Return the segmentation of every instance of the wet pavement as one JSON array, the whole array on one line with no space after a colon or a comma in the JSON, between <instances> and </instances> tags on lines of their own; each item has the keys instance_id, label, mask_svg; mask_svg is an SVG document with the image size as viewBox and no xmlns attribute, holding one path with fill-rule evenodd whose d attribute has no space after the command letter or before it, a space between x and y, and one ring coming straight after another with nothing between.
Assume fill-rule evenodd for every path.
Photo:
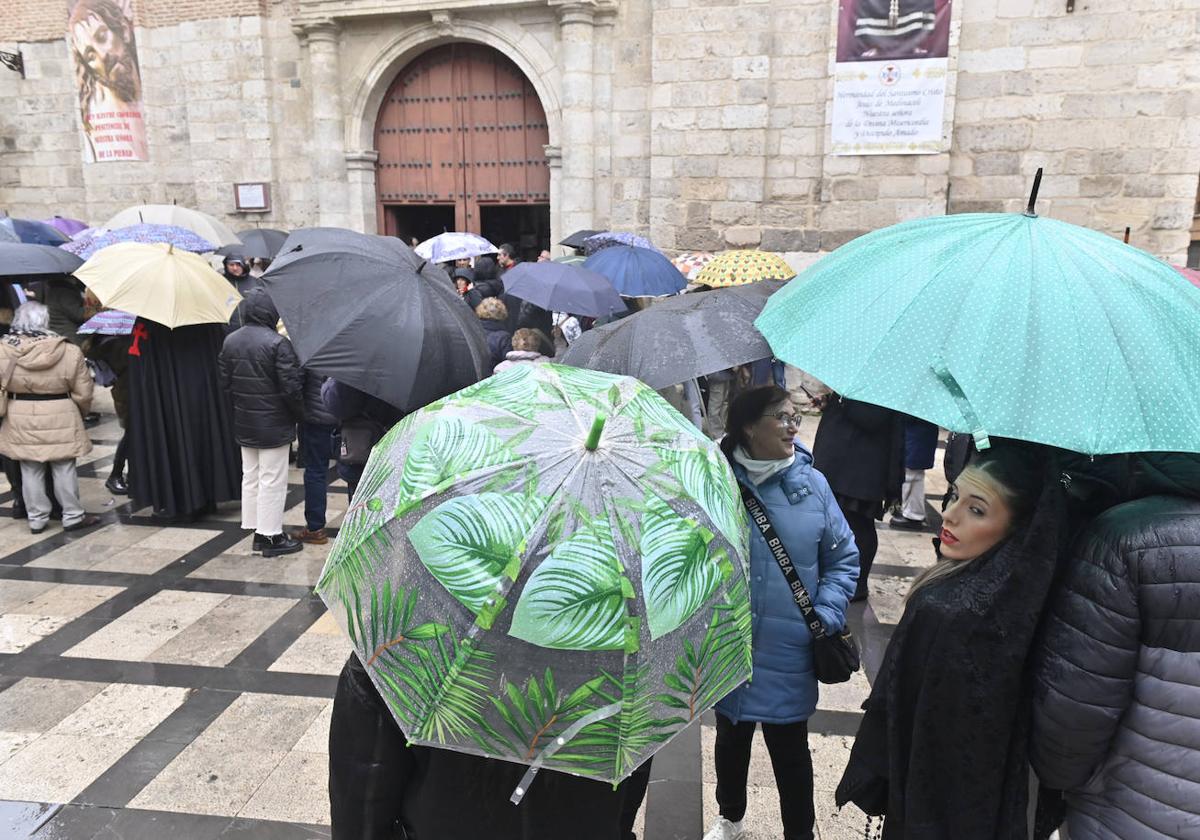
<instances>
[{"instance_id":1,"label":"wet pavement","mask_svg":"<svg viewBox=\"0 0 1200 840\"><path fill-rule=\"evenodd\" d=\"M308 546L299 554L267 559L250 555L250 537L240 530L236 503L194 526L163 527L102 487L121 431L110 411L91 432L96 447L80 464L81 495L88 510L102 514L103 526L79 535L65 534L56 523L37 537L11 515L11 491L0 477L0 838L48 840L102 840L240 838L301 840L329 837L327 734L336 678L350 646L311 589L331 546ZM866 818L852 808L836 813L832 796L857 728L861 705L902 606L902 594L918 571L933 560L928 535L893 531L880 524L880 549L868 604L852 606L852 626L863 647L867 672L840 686L822 686L818 712L810 722L820 839L860 838ZM648 840L697 840L715 814L712 717L675 740L658 757L637 833ZM746 840L780 837L778 796L765 747L758 735L751 770ZM286 525L303 525L302 472L291 470ZM346 489L340 480L330 486L329 523L335 529L346 506ZM939 467L929 472L930 494L943 493ZM800 436L810 442L817 420L808 417Z\"/></svg>"}]
</instances>

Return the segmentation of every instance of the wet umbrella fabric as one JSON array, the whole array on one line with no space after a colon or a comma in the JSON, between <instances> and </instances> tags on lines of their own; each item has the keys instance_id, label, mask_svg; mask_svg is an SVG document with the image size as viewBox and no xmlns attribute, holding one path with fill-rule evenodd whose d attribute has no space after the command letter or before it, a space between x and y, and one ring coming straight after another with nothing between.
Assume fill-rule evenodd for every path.
<instances>
[{"instance_id":1,"label":"wet umbrella fabric","mask_svg":"<svg viewBox=\"0 0 1200 840\"><path fill-rule=\"evenodd\" d=\"M85 235L63 245L63 249L77 255L86 261L104 248L120 243L129 242L147 244L161 243L171 245L177 249L194 253L211 253L217 246L188 229L172 225L146 223L123 227L111 230L101 229L94 235Z\"/></svg>"},{"instance_id":2,"label":"wet umbrella fabric","mask_svg":"<svg viewBox=\"0 0 1200 840\"><path fill-rule=\"evenodd\" d=\"M735 250L723 252L704 265L695 275L689 275L688 279L695 283L715 288L719 288L746 284L767 280L789 280L796 276L795 270L778 254L756 250Z\"/></svg>"},{"instance_id":3,"label":"wet umbrella fabric","mask_svg":"<svg viewBox=\"0 0 1200 840\"><path fill-rule=\"evenodd\" d=\"M414 250L419 257L437 263L450 262L460 259L468 259L478 256L496 253L499 248L481 236L467 232L445 232L419 243Z\"/></svg>"},{"instance_id":4,"label":"wet umbrella fabric","mask_svg":"<svg viewBox=\"0 0 1200 840\"><path fill-rule=\"evenodd\" d=\"M780 281L765 281L751 285L683 295L656 302L646 309L613 323L586 332L571 345L563 360L563 364L635 377L655 389L660 389L773 355L769 346L753 325L770 296L783 287Z\"/></svg>"},{"instance_id":5,"label":"wet umbrella fabric","mask_svg":"<svg viewBox=\"0 0 1200 840\"><path fill-rule=\"evenodd\" d=\"M655 297L675 294L686 286L685 278L667 258L656 251L627 245L614 245L596 253L585 261L583 267L606 277L621 295L628 297Z\"/></svg>"},{"instance_id":6,"label":"wet umbrella fabric","mask_svg":"<svg viewBox=\"0 0 1200 840\"><path fill-rule=\"evenodd\" d=\"M1092 454L1150 451L1200 451L1200 353L1196 353L1196 326L1200 321L1200 290L1181 282L1175 269L1144 252L1099 233L1052 219L1015 214L962 214L911 221L861 236L822 259L773 297L756 323L780 358L808 372L844 396L899 410L959 432L1015 438Z\"/></svg>"},{"instance_id":7,"label":"wet umbrella fabric","mask_svg":"<svg viewBox=\"0 0 1200 840\"><path fill-rule=\"evenodd\" d=\"M121 335L129 335L133 332L137 316L129 312L115 309L105 309L86 321L78 328L77 333L82 335L91 334L116 336Z\"/></svg>"},{"instance_id":8,"label":"wet umbrella fabric","mask_svg":"<svg viewBox=\"0 0 1200 840\"><path fill-rule=\"evenodd\" d=\"M227 324L242 296L200 256L162 243L150 244L127 242L112 245L101 250L74 272L106 307L123 310L172 329L201 324Z\"/></svg>"},{"instance_id":9,"label":"wet umbrella fabric","mask_svg":"<svg viewBox=\"0 0 1200 840\"><path fill-rule=\"evenodd\" d=\"M574 232L564 239L560 241L559 245L575 249L583 249L585 246L585 240L589 237L601 233L601 231L586 229L582 229Z\"/></svg>"},{"instance_id":10,"label":"wet umbrella fabric","mask_svg":"<svg viewBox=\"0 0 1200 840\"><path fill-rule=\"evenodd\" d=\"M109 230L141 224L173 225L187 229L218 247L238 244L240 240L227 225L211 215L182 206L161 204L132 206L120 212L102 225Z\"/></svg>"},{"instance_id":11,"label":"wet umbrella fabric","mask_svg":"<svg viewBox=\"0 0 1200 840\"><path fill-rule=\"evenodd\" d=\"M317 587L409 741L618 782L750 675L750 616L746 576L749 529L732 472L718 448L654 392L635 380L549 364L516 366L405 418L375 447Z\"/></svg>"},{"instance_id":12,"label":"wet umbrella fabric","mask_svg":"<svg viewBox=\"0 0 1200 840\"><path fill-rule=\"evenodd\" d=\"M550 311L598 318L625 311L626 307L620 296L606 277L578 266L552 262L521 263L504 274L503 281L506 293Z\"/></svg>"},{"instance_id":13,"label":"wet umbrella fabric","mask_svg":"<svg viewBox=\"0 0 1200 840\"><path fill-rule=\"evenodd\" d=\"M52 227L59 231L69 238L73 237L77 234L89 228L88 223L78 220L55 215L52 219L46 219L43 223Z\"/></svg>"},{"instance_id":14,"label":"wet umbrella fabric","mask_svg":"<svg viewBox=\"0 0 1200 840\"><path fill-rule=\"evenodd\" d=\"M1175 266L1176 269L1181 275L1195 286L1200 288L1200 270L1191 268Z\"/></svg>"},{"instance_id":15,"label":"wet umbrella fabric","mask_svg":"<svg viewBox=\"0 0 1200 840\"><path fill-rule=\"evenodd\" d=\"M5 217L0 219L0 226L7 228L14 234L19 241L30 244L57 246L69 241L69 237L57 229L47 224L32 220Z\"/></svg>"},{"instance_id":16,"label":"wet umbrella fabric","mask_svg":"<svg viewBox=\"0 0 1200 840\"><path fill-rule=\"evenodd\" d=\"M83 264L83 260L61 248L55 246L8 242L0 242L0 276L10 277L30 275L70 274Z\"/></svg>"},{"instance_id":17,"label":"wet umbrella fabric","mask_svg":"<svg viewBox=\"0 0 1200 840\"><path fill-rule=\"evenodd\" d=\"M584 246L585 254L589 256L599 251L610 247L623 245L643 248L661 253L653 243L644 237L625 232L606 231L597 233L585 238Z\"/></svg>"},{"instance_id":18,"label":"wet umbrella fabric","mask_svg":"<svg viewBox=\"0 0 1200 840\"><path fill-rule=\"evenodd\" d=\"M9 243L22 243L20 238L11 227L7 226L2 223L3 220L0 220L0 242Z\"/></svg>"},{"instance_id":19,"label":"wet umbrella fabric","mask_svg":"<svg viewBox=\"0 0 1200 840\"><path fill-rule=\"evenodd\" d=\"M241 243L221 247L216 253L227 256L238 256L249 259L257 259L270 260L274 258L285 242L288 235L287 231L265 228L246 229L237 233Z\"/></svg>"},{"instance_id":20,"label":"wet umbrella fabric","mask_svg":"<svg viewBox=\"0 0 1200 840\"><path fill-rule=\"evenodd\" d=\"M481 323L454 291L444 272L395 238L367 235L335 228L314 228L294 231L261 281L271 294L302 363L316 371L379 398L408 412L485 377L491 372L490 355Z\"/></svg>"},{"instance_id":21,"label":"wet umbrella fabric","mask_svg":"<svg viewBox=\"0 0 1200 840\"><path fill-rule=\"evenodd\" d=\"M715 255L707 252L684 252L673 258L672 263L683 275L690 282L695 282L695 275L706 265L714 259Z\"/></svg>"}]
</instances>

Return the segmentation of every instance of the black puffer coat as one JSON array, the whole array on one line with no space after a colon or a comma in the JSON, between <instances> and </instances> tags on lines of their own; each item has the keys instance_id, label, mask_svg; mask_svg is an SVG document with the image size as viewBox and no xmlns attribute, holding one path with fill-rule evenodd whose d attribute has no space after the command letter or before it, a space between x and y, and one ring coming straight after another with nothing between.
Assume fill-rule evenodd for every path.
<instances>
[{"instance_id":1,"label":"black puffer coat","mask_svg":"<svg viewBox=\"0 0 1200 840\"><path fill-rule=\"evenodd\" d=\"M290 341L276 332L278 312L265 289L257 288L248 291L242 306L244 325L226 337L218 360L221 384L233 400L235 437L239 445L252 448L274 448L289 444L294 438L295 425L303 419L303 383L300 365Z\"/></svg>"},{"instance_id":2,"label":"black puffer coat","mask_svg":"<svg viewBox=\"0 0 1200 840\"><path fill-rule=\"evenodd\" d=\"M1190 495L1152 496L1113 506L1089 525L1071 553L1069 569L1056 594L1035 659L1032 763L1045 786L1067 790L1068 827L1071 840L1147 837L1200 838L1200 503L1199 458L1158 455L1140 459L1130 474L1137 481L1112 484L1144 493L1156 491Z\"/></svg>"},{"instance_id":3,"label":"black puffer coat","mask_svg":"<svg viewBox=\"0 0 1200 840\"><path fill-rule=\"evenodd\" d=\"M306 423L329 426L336 426L339 421L329 410L326 406L322 396L322 387L328 378L303 367L302 371L303 379L304 420Z\"/></svg>"},{"instance_id":4,"label":"black puffer coat","mask_svg":"<svg viewBox=\"0 0 1200 840\"><path fill-rule=\"evenodd\" d=\"M650 772L649 761L618 786L547 770L540 771L519 806L508 801L527 769L523 765L425 746L407 746L405 737L356 656L352 652L339 678L330 728L329 790L333 840L624 840L633 837L632 830Z\"/></svg>"},{"instance_id":5,"label":"black puffer coat","mask_svg":"<svg viewBox=\"0 0 1200 840\"><path fill-rule=\"evenodd\" d=\"M507 358L507 353L512 349L512 334L506 329L505 322L481 319L480 322L484 330L491 356L492 369Z\"/></svg>"}]
</instances>

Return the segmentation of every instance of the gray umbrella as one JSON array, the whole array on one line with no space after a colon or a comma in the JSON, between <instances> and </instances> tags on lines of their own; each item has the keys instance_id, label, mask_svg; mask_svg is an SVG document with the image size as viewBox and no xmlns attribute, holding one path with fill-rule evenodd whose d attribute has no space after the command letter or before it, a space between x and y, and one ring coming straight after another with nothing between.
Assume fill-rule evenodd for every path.
<instances>
[{"instance_id":1,"label":"gray umbrella","mask_svg":"<svg viewBox=\"0 0 1200 840\"><path fill-rule=\"evenodd\" d=\"M83 260L73 254L58 247L14 242L0 242L0 276L9 277L35 275L71 274L83 264Z\"/></svg>"},{"instance_id":2,"label":"gray umbrella","mask_svg":"<svg viewBox=\"0 0 1200 840\"><path fill-rule=\"evenodd\" d=\"M282 247L289 234L285 231L266 228L245 229L238 232L239 243L228 245L218 249L217 253L226 256L238 256L248 259L273 259Z\"/></svg>"},{"instance_id":3,"label":"gray umbrella","mask_svg":"<svg viewBox=\"0 0 1200 840\"><path fill-rule=\"evenodd\" d=\"M758 283L687 294L655 302L648 308L614 323L587 332L573 343L562 361L566 364L606 372L634 376L653 388L661 389L735 366L772 356L772 350L752 324L772 294L784 286L781 281L763 281Z\"/></svg>"},{"instance_id":4,"label":"gray umbrella","mask_svg":"<svg viewBox=\"0 0 1200 840\"><path fill-rule=\"evenodd\" d=\"M454 291L445 272L423 260L397 239L332 228L314 228L293 231L262 281L274 301L300 359L306 367L382 399L408 412L478 381L492 371L486 336L476 316Z\"/></svg>"}]
</instances>

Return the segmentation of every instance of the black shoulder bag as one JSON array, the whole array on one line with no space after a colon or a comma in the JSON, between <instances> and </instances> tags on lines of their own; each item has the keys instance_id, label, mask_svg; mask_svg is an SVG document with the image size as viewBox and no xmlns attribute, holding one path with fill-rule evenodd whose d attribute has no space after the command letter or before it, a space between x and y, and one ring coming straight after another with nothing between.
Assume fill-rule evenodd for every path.
<instances>
[{"instance_id":1,"label":"black shoulder bag","mask_svg":"<svg viewBox=\"0 0 1200 840\"><path fill-rule=\"evenodd\" d=\"M742 498L752 521L760 531L787 581L795 601L813 637L814 669L819 683L832 684L846 682L860 667L860 656L855 642L848 629L832 636L827 634L809 596L792 563L782 540L777 534L763 506L746 486L740 485Z\"/></svg>"}]
</instances>

